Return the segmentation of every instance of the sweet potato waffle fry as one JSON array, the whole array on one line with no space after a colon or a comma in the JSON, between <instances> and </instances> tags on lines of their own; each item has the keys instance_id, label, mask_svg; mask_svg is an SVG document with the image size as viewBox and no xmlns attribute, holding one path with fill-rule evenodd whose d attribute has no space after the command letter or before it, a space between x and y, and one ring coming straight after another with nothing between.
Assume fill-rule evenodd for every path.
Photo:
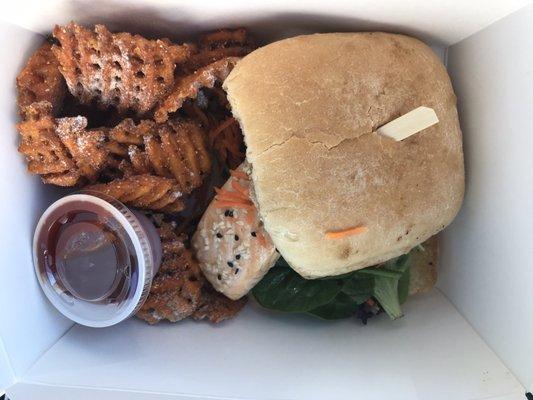
<instances>
[{"instance_id":1,"label":"sweet potato waffle fry","mask_svg":"<svg viewBox=\"0 0 533 400\"><path fill-rule=\"evenodd\" d=\"M229 74L239 58L235 57L228 57L214 62L179 80L169 94L156 109L154 116L156 121L161 123L166 121L170 114L181 108L185 100L198 97L198 93L201 88L210 88L214 87L217 81L223 81Z\"/></svg>"},{"instance_id":2,"label":"sweet potato waffle fry","mask_svg":"<svg viewBox=\"0 0 533 400\"><path fill-rule=\"evenodd\" d=\"M184 193L188 193L201 185L204 177L210 171L211 161L207 150L203 131L195 124L189 121L174 119L162 124L158 124L145 120L136 125L130 120L126 120L114 128L110 130L107 148L120 162L118 166L125 176L131 175L150 174L174 179L179 190Z\"/></svg>"},{"instance_id":3,"label":"sweet potato waffle fry","mask_svg":"<svg viewBox=\"0 0 533 400\"><path fill-rule=\"evenodd\" d=\"M98 177L100 172L105 168L108 158L108 152L104 147L104 143L106 139L106 135L104 130L87 130L87 118L78 115L77 117L63 118L56 119L56 133L70 154L76 165L80 176L84 177L90 182L94 182Z\"/></svg>"},{"instance_id":4,"label":"sweet potato waffle fry","mask_svg":"<svg viewBox=\"0 0 533 400\"><path fill-rule=\"evenodd\" d=\"M163 212L173 213L181 211L184 207L182 200L183 193L179 189L173 179L157 176L145 174L146 175L135 175L121 179L117 179L112 182L87 186L85 190L99 192L114 198L128 205L142 209L155 210Z\"/></svg>"},{"instance_id":5,"label":"sweet potato waffle fry","mask_svg":"<svg viewBox=\"0 0 533 400\"><path fill-rule=\"evenodd\" d=\"M84 117L64 118L53 118L51 102L41 101L22 108L25 118L17 127L21 136L19 147L19 152L25 155L28 162L28 171L42 176L43 182L63 186L74 186L84 182L94 182L98 176L99 172L104 168L108 159L108 153L103 147L105 136L103 131L96 130L86 131L87 121Z\"/></svg>"},{"instance_id":6,"label":"sweet potato waffle fry","mask_svg":"<svg viewBox=\"0 0 533 400\"><path fill-rule=\"evenodd\" d=\"M238 28L236 29L225 29L209 33L201 36L197 44L193 49L193 52L190 58L185 64L184 68L190 71L194 71L218 60L228 57L242 57L254 50L255 46L253 42L244 28Z\"/></svg>"},{"instance_id":7,"label":"sweet potato waffle fry","mask_svg":"<svg viewBox=\"0 0 533 400\"><path fill-rule=\"evenodd\" d=\"M203 288L198 307L192 315L195 320L201 320L205 319L213 323L219 323L227 319L234 317L245 305L247 301L246 296L236 301L230 299L218 292L207 282Z\"/></svg>"},{"instance_id":8,"label":"sweet potato waffle fry","mask_svg":"<svg viewBox=\"0 0 533 400\"><path fill-rule=\"evenodd\" d=\"M166 39L152 40L127 33L112 33L102 25L96 25L93 30L71 23L54 29L55 45L46 42L32 55L17 78L19 112L22 120L17 127L21 136L19 150L27 159L29 172L41 175L43 182L63 186L76 186L106 194L130 206L159 213L163 217L158 222L163 248L163 262L151 289L149 297L138 313L139 317L152 324L164 319L174 322L188 317L198 320L204 319L214 323L233 317L245 305L245 298L235 302L215 291L202 275L197 263L187 246L188 237L179 233L175 226L162 220L168 218L178 221L194 220L205 208L209 201L215 176L223 175L223 168L211 173L212 163L232 168L240 164L244 156L243 138L238 125L231 115L226 95L220 86L239 58L253 50L254 46L245 29L222 30L202 36L196 44L175 45Z\"/></svg>"},{"instance_id":9,"label":"sweet potato waffle fry","mask_svg":"<svg viewBox=\"0 0 533 400\"><path fill-rule=\"evenodd\" d=\"M47 101L51 104L53 115L57 115L62 106L63 100L66 93L66 85L63 77L58 69L59 64L52 51L52 45L46 41L30 58L25 66L17 77L18 102L19 112L22 118L25 118L23 111L28 106L35 102Z\"/></svg>"},{"instance_id":10,"label":"sweet potato waffle fry","mask_svg":"<svg viewBox=\"0 0 533 400\"><path fill-rule=\"evenodd\" d=\"M162 243L162 262L158 273L153 281L148 298L136 315L150 324L154 324L164 319L175 322L191 316L198 307L201 297L203 284L205 280L196 261L194 260L190 251L185 248L184 238L176 234L169 223L164 223L159 230Z\"/></svg>"},{"instance_id":11,"label":"sweet potato waffle fry","mask_svg":"<svg viewBox=\"0 0 533 400\"><path fill-rule=\"evenodd\" d=\"M190 50L188 45L175 45L166 39L151 40L124 32L112 34L104 25L96 25L93 31L71 22L65 27L56 26L52 35L60 42L52 48L60 64L60 70L66 80L70 92L83 104L89 104L94 100L103 107L115 106L120 112L132 111L139 115L145 114L167 93L174 83L174 72L176 65L184 62L189 58Z\"/></svg>"},{"instance_id":12,"label":"sweet potato waffle fry","mask_svg":"<svg viewBox=\"0 0 533 400\"><path fill-rule=\"evenodd\" d=\"M204 174L209 171L210 165L210 159L204 144L204 139L201 131L195 124L175 121L169 121L169 123L160 126L159 132L158 136L151 136L146 138L145 143L145 155L146 165L150 165L157 173L158 175L174 177L184 191L188 193L193 189L201 185L202 179ZM133 161L134 169L136 163Z\"/></svg>"},{"instance_id":13,"label":"sweet potato waffle fry","mask_svg":"<svg viewBox=\"0 0 533 400\"><path fill-rule=\"evenodd\" d=\"M162 262L159 271L153 281L149 296L136 315L152 325L166 319L174 323L191 316L195 319L206 319L214 323L218 323L235 315L245 305L245 300L232 301L214 290L203 276L197 262L184 244L186 237L177 234L172 224L163 222L158 230L162 243Z\"/></svg>"},{"instance_id":14,"label":"sweet potato waffle fry","mask_svg":"<svg viewBox=\"0 0 533 400\"><path fill-rule=\"evenodd\" d=\"M188 193L202 184L204 177L210 170L211 162L205 143L204 133L196 124L187 121L175 120L159 125L150 120L143 120L136 124L129 118L112 128L87 129L87 119L83 116L60 118L52 118L50 102L41 102L25 108L28 119L18 126L22 139L18 150L27 156L29 172L42 175L45 182L63 186L72 186L95 182L104 170L114 167L122 172L113 179L145 174L171 178L175 192ZM174 212L177 207L171 207Z\"/></svg>"}]
</instances>

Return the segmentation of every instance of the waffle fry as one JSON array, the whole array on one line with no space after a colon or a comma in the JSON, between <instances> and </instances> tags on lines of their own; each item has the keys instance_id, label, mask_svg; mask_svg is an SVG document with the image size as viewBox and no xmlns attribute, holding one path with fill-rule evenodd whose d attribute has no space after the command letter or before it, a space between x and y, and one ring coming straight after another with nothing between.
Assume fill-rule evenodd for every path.
<instances>
[{"instance_id":1,"label":"waffle fry","mask_svg":"<svg viewBox=\"0 0 533 400\"><path fill-rule=\"evenodd\" d=\"M183 194L176 186L175 181L172 179L151 175L134 175L129 177L121 179L117 179L108 183L98 184L87 186L85 190L99 192L114 198L128 205L142 209L155 210L171 213L180 211L185 207L181 198Z\"/></svg>"},{"instance_id":2,"label":"waffle fry","mask_svg":"<svg viewBox=\"0 0 533 400\"><path fill-rule=\"evenodd\" d=\"M75 164L63 143L56 133L55 126L55 121L52 115L52 104L47 101L41 101L22 108L22 112L25 116L24 121L17 125L21 138L18 150L26 157L28 165L28 171L32 173L42 175L42 178L45 183L53 183L62 186L71 186L76 184L80 177Z\"/></svg>"},{"instance_id":3,"label":"waffle fry","mask_svg":"<svg viewBox=\"0 0 533 400\"><path fill-rule=\"evenodd\" d=\"M200 37L198 41L199 45L203 48L215 48L235 46L239 45L242 46L248 45L249 39L247 32L245 28L237 28L235 29L223 29L205 34Z\"/></svg>"},{"instance_id":4,"label":"waffle fry","mask_svg":"<svg viewBox=\"0 0 533 400\"><path fill-rule=\"evenodd\" d=\"M194 191L192 199L205 197L201 192L210 191L213 183L206 178L211 169L211 152L216 151L227 166L243 155L239 151L242 138L237 124L230 120L230 112L225 93L216 83L224 80L240 57L250 52L254 47L244 29L224 30L204 35L196 45L175 45L167 40L148 40L140 36L127 33L112 33L100 24L91 31L72 22L65 27L56 27L53 34L58 44L44 43L32 56L17 78L18 102L22 122L17 126L21 136L19 151L27 157L29 172L41 175L43 182L63 186L84 186L86 190L104 193L130 206L155 212L161 217L158 223L163 249L163 260L146 302L138 312L138 317L152 324L164 319L175 322L188 317L217 323L232 317L244 306L245 300L233 301L215 291L203 276L195 259L186 246L188 239L185 234L178 234L174 225L164 222L164 218L177 218L182 222L182 215L167 216L185 210L184 196ZM179 111L191 119L169 118L169 114ZM213 112L207 108L210 101L215 102L218 111ZM211 99L201 92L201 88L209 88ZM124 118L134 113L143 120ZM197 203L189 201L191 207L199 208ZM154 120L149 119L155 110Z\"/></svg>"},{"instance_id":5,"label":"waffle fry","mask_svg":"<svg viewBox=\"0 0 533 400\"><path fill-rule=\"evenodd\" d=\"M162 245L162 261L159 271L153 281L149 297L137 313L138 317L151 324L159 323L162 319L174 322L190 317L199 320L205 319L213 323L217 323L234 316L241 310L246 303L245 299L234 301L215 291L203 276L197 262L184 244L186 237L176 233L172 224L163 222L158 230Z\"/></svg>"},{"instance_id":6,"label":"waffle fry","mask_svg":"<svg viewBox=\"0 0 533 400\"><path fill-rule=\"evenodd\" d=\"M211 165L210 157L207 151L202 130L192 122L173 120L161 125L156 125L153 121L143 120L136 125L131 119L126 119L113 128L87 129L87 119L81 116L55 119L51 117L51 104L43 101L24 108L29 118L18 126L22 137L19 151L27 156L29 172L43 175L44 182L64 186L71 186L87 183L94 183L105 169L107 179L113 180L146 174L169 178L175 192L188 193L202 184L204 176L209 172ZM179 206L173 206L175 196L169 193L161 193L154 204L145 204L143 208L178 210Z\"/></svg>"},{"instance_id":7,"label":"waffle fry","mask_svg":"<svg viewBox=\"0 0 533 400\"><path fill-rule=\"evenodd\" d=\"M164 319L175 322L191 316L197 309L199 305L205 280L196 261L194 260L190 251L185 248L184 239L175 233L171 225L164 222L159 231L162 243L162 262L158 273L153 281L148 299L137 313L138 317L151 324L155 324Z\"/></svg>"},{"instance_id":8,"label":"waffle fry","mask_svg":"<svg viewBox=\"0 0 533 400\"><path fill-rule=\"evenodd\" d=\"M21 137L18 151L25 155L28 162L28 171L42 176L43 182L63 186L73 186L88 182L93 182L98 178L99 174L106 166L108 159L108 151L104 148L105 134L103 130L86 130L88 120L84 117L60 118L56 119L52 117L52 106L47 100L26 106L22 109L26 119L17 126Z\"/></svg>"},{"instance_id":9,"label":"waffle fry","mask_svg":"<svg viewBox=\"0 0 533 400\"><path fill-rule=\"evenodd\" d=\"M137 35L126 33L110 33L104 25L96 25L94 32L74 23L63 27L56 26L53 34L60 44L51 48L60 63L60 70L64 77L71 93L83 104L89 104L94 100L103 107L115 106L120 112L132 111L139 115L147 113L174 85L174 72L176 65L184 62L189 58L190 50L188 45L173 45L167 40L149 40Z\"/></svg>"},{"instance_id":10,"label":"waffle fry","mask_svg":"<svg viewBox=\"0 0 533 400\"><path fill-rule=\"evenodd\" d=\"M28 106L35 102L48 101L52 107L52 114L56 116L62 106L63 100L67 90L64 79L58 69L59 65L51 49L51 44L46 42L33 54L17 77L18 102L19 112L22 118L26 118L23 111Z\"/></svg>"},{"instance_id":11,"label":"waffle fry","mask_svg":"<svg viewBox=\"0 0 533 400\"><path fill-rule=\"evenodd\" d=\"M239 58L235 57L228 57L212 63L198 70L191 75L185 77L178 81L170 93L155 110L155 120L160 123L167 121L169 114L178 110L183 104L185 100L197 97L200 89L204 87L212 88L217 81L223 81L229 74Z\"/></svg>"},{"instance_id":12,"label":"waffle fry","mask_svg":"<svg viewBox=\"0 0 533 400\"><path fill-rule=\"evenodd\" d=\"M124 145L142 145L144 136L151 135L156 132L156 124L150 120L142 120L137 124L131 119L126 119L110 130L108 136L110 141L114 141Z\"/></svg>"},{"instance_id":13,"label":"waffle fry","mask_svg":"<svg viewBox=\"0 0 533 400\"><path fill-rule=\"evenodd\" d=\"M79 171L79 175L84 177L90 182L94 182L98 177L100 172L105 168L108 157L108 152L104 147L104 143L106 139L105 131L101 130L87 130L87 118L79 116L76 117L56 119L56 133L67 149L75 163Z\"/></svg>"},{"instance_id":14,"label":"waffle fry","mask_svg":"<svg viewBox=\"0 0 533 400\"><path fill-rule=\"evenodd\" d=\"M163 248L163 257L159 271L153 281L148 298L136 315L150 324L155 324L164 319L176 322L191 316L198 307L200 301L204 279L197 262L193 259L190 251L186 249L182 238L174 233L166 236L161 231L170 228L160 227L161 243Z\"/></svg>"},{"instance_id":15,"label":"waffle fry","mask_svg":"<svg viewBox=\"0 0 533 400\"><path fill-rule=\"evenodd\" d=\"M201 320L205 319L213 323L219 323L227 319L234 317L246 304L247 298L245 297L235 301L228 298L214 289L207 283L203 288L198 308L191 316L196 320Z\"/></svg>"},{"instance_id":16,"label":"waffle fry","mask_svg":"<svg viewBox=\"0 0 533 400\"><path fill-rule=\"evenodd\" d=\"M172 120L157 126L150 121L143 121L136 126L131 120L126 120L118 126L110 131L107 147L111 154L125 159L118 167L126 176L130 175L151 174L163 177L175 179L177 188L184 193L189 193L194 189L201 185L204 177L210 169L211 163L206 147L203 132L197 125L191 122L178 120Z\"/></svg>"},{"instance_id":17,"label":"waffle fry","mask_svg":"<svg viewBox=\"0 0 533 400\"><path fill-rule=\"evenodd\" d=\"M254 50L255 46L244 27L236 29L225 29L203 35L199 40L197 45L194 49L193 53L189 60L185 64L184 68L192 72L209 64L226 57L242 57Z\"/></svg>"}]
</instances>

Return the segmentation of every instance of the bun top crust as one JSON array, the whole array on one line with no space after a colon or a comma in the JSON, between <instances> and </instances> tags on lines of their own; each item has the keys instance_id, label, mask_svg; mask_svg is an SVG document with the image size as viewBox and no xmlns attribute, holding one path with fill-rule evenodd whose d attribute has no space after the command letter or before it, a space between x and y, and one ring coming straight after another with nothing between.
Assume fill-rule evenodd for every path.
<instances>
[{"instance_id":1,"label":"bun top crust","mask_svg":"<svg viewBox=\"0 0 533 400\"><path fill-rule=\"evenodd\" d=\"M334 33L301 36L276 42L254 51L239 62L224 83L233 112L243 128L260 215L279 252L296 271L308 279L340 274L379 263L407 252L448 225L459 211L464 191L464 169L461 134L457 115L455 95L445 68L430 48L420 41L406 36L383 33ZM440 122L400 142L377 135L376 128L420 106L434 108ZM346 229L363 225L369 229L364 233L335 239L326 239L325 232Z\"/></svg>"}]
</instances>

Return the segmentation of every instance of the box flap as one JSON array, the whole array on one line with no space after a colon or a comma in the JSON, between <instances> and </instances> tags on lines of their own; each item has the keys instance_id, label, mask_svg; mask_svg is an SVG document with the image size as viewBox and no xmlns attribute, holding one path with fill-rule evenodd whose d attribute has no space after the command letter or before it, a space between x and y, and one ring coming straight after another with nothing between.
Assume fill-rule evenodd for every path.
<instances>
[{"instance_id":1,"label":"box flap","mask_svg":"<svg viewBox=\"0 0 533 400\"><path fill-rule=\"evenodd\" d=\"M319 0L303 1L270 0L262 1L233 0L230 4L214 0L185 3L171 0L129 1L125 0L105 1L84 0L72 1L68 0L26 1L9 2L3 6L2 18L32 30L44 33L49 32L54 24L67 23L71 20L89 24L104 23L115 29L125 29L134 25L139 33L152 34L162 32L173 37L177 35L189 35L201 29L210 29L231 26L250 26L262 34L279 37L281 33L292 36L304 30L318 32L334 28L339 31L368 30L382 30L409 33L430 41L450 45L489 25L493 22L528 4L529 0L472 0L468 1L456 0L437 1L415 0L380 0L368 1L341 0L325 3Z\"/></svg>"},{"instance_id":2,"label":"box flap","mask_svg":"<svg viewBox=\"0 0 533 400\"><path fill-rule=\"evenodd\" d=\"M15 382L15 377L10 363L9 358L5 350L2 339L0 337L0 397L4 393L5 389L10 386Z\"/></svg>"},{"instance_id":3,"label":"box flap","mask_svg":"<svg viewBox=\"0 0 533 400\"><path fill-rule=\"evenodd\" d=\"M2 285L0 293L0 341L4 344L15 378L21 376L37 358L65 332L72 324L61 316L49 305L41 291L34 276L31 254L31 245L33 229L39 215L56 194L53 189L44 187L37 178L28 174L21 155L16 151L18 140L15 128L17 122L16 109L15 77L32 50L43 41L43 37L3 21L0 25L0 34L3 39L0 48L0 57L2 61L2 78L0 82L0 128L4 134L0 135L0 146L3 150L0 177L3 192L0 197L0 208L2 212L2 228L0 232L0 254L2 261L0 269L0 281Z\"/></svg>"},{"instance_id":4,"label":"box flap","mask_svg":"<svg viewBox=\"0 0 533 400\"><path fill-rule=\"evenodd\" d=\"M247 307L239 317L217 326L187 320L178 325L164 324L153 327L134 319L114 327L98 330L76 326L42 357L24 378L23 383L64 386L80 388L169 394L179 398L284 399L352 399L355 394L367 400L393 398L397 400L416 400L482 399L494 396L523 394L524 390L512 375L441 293L436 290L429 294L412 298L406 304L404 318L392 322L383 314L364 327L356 320L325 322L307 316L268 313L253 306Z\"/></svg>"},{"instance_id":5,"label":"box flap","mask_svg":"<svg viewBox=\"0 0 533 400\"><path fill-rule=\"evenodd\" d=\"M533 108L533 4L450 48L448 52L448 66L457 95L463 132L466 163L467 189L463 208L455 221L443 234L440 287L487 342L511 369L526 387L533 385L533 305L532 294L533 270L532 265L533 189Z\"/></svg>"}]
</instances>

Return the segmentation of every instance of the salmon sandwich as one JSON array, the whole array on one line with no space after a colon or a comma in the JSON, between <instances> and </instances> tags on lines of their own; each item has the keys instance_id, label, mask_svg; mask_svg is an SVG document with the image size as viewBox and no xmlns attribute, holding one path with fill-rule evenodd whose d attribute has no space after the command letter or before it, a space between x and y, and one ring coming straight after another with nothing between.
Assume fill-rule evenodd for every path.
<instances>
[{"instance_id":1,"label":"salmon sandwich","mask_svg":"<svg viewBox=\"0 0 533 400\"><path fill-rule=\"evenodd\" d=\"M464 191L464 168L461 136L454 93L446 69L429 47L417 40L406 36L382 33L335 33L302 36L279 41L255 50L238 62L223 84L234 116L242 129L246 146L246 161L232 172L230 179L220 188L198 226L192 242L201 269L215 289L232 299L238 299L251 292L259 305L273 310L310 314L326 319L357 317L364 320L382 310L394 319L402 315L401 305L409 295L428 290L435 284L438 242L435 235L451 222L460 208ZM399 140L380 133L380 128L420 107L433 110L437 122ZM390 129L402 129L399 123Z\"/></svg>"}]
</instances>

